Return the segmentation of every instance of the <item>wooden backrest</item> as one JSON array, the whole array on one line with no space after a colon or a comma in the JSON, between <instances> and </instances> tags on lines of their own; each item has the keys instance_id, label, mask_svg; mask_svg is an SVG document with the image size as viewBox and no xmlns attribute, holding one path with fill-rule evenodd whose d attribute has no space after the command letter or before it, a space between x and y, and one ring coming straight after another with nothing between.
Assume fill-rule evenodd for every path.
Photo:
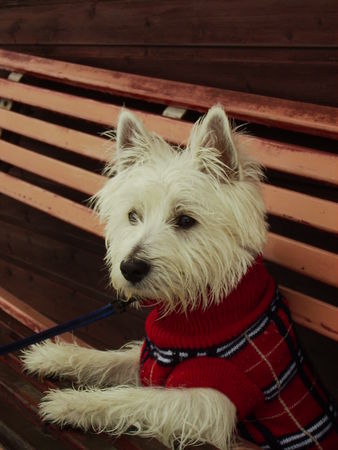
<instances>
[{"instance_id":1,"label":"wooden backrest","mask_svg":"<svg viewBox=\"0 0 338 450\"><path fill-rule=\"evenodd\" d=\"M270 230L264 255L266 260L293 273L301 274L305 280L314 280L324 286L338 287L338 259L329 246L303 239L302 233L319 233L328 239L338 231L337 206L330 195L310 195L296 188L301 177L331 192L338 183L338 157L331 151L333 140L338 138L337 110L333 108L247 94L121 73L9 52L0 50L0 69L27 74L24 83L0 78L0 97L21 106L27 105L90 124L94 123L105 129L115 127L122 102L134 99L141 108L135 111L149 130L156 132L171 142L181 144L185 142L191 128L191 122L167 118L155 112L161 110L160 105L172 105L187 108L192 111L204 112L215 103L221 103L230 117L277 130L290 130L296 138L291 142L285 133L276 138L266 133L256 137L243 136L247 150L267 168L269 173L282 175L283 183L272 184L273 176L262 186L267 209L272 218L279 218L278 232ZM33 118L23 112L2 108L0 112L0 128L7 131L33 140L102 164L106 161L105 138L39 118ZM100 188L105 180L103 176L73 164L48 156L1 138L0 143L0 159L6 163L90 196ZM94 214L84 205L7 173L0 172L0 192L103 238L103 230ZM333 339L338 339L338 308L301 290L288 286L286 282L281 288L287 299L295 321ZM299 226L297 239L279 230L283 224ZM55 89L36 86L45 79L53 81ZM310 146L301 139L305 134L312 136L315 144ZM69 93L69 86L74 86L73 92ZM104 95L110 95L108 103Z\"/></svg>"}]
</instances>

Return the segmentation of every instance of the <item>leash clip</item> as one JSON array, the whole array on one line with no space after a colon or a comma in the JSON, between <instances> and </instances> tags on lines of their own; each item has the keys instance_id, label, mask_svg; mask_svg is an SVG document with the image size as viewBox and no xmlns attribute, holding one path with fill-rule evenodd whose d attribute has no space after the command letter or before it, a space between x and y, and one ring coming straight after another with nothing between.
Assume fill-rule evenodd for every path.
<instances>
[{"instance_id":1,"label":"leash clip","mask_svg":"<svg viewBox=\"0 0 338 450\"><path fill-rule=\"evenodd\" d=\"M116 314L120 314L125 312L130 304L131 304L138 300L134 298L131 299L127 301L125 300L118 299L111 303L115 310Z\"/></svg>"}]
</instances>

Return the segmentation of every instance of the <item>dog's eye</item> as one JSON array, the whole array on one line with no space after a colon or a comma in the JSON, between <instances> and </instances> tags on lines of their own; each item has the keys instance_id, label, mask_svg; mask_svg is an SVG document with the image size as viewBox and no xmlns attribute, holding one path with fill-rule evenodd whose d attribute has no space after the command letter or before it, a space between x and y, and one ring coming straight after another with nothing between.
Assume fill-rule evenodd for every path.
<instances>
[{"instance_id":1,"label":"dog's eye","mask_svg":"<svg viewBox=\"0 0 338 450\"><path fill-rule=\"evenodd\" d=\"M128 214L128 217L130 224L136 224L138 219L138 218L137 214L135 210L131 210Z\"/></svg>"},{"instance_id":2,"label":"dog's eye","mask_svg":"<svg viewBox=\"0 0 338 450\"><path fill-rule=\"evenodd\" d=\"M181 215L176 218L176 225L180 228L186 229L190 228L196 224L196 220L193 218L189 216L185 215Z\"/></svg>"}]
</instances>

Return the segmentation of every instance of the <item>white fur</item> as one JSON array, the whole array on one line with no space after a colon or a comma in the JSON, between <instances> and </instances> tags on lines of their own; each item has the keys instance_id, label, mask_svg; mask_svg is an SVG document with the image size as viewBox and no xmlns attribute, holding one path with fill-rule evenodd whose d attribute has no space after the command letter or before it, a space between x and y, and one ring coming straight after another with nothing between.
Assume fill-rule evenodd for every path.
<instances>
[{"instance_id":1,"label":"white fur","mask_svg":"<svg viewBox=\"0 0 338 450\"><path fill-rule=\"evenodd\" d=\"M140 347L139 343L132 343L117 351L105 351L83 348L73 344L47 341L46 343L34 345L23 353L22 359L27 372L44 376L57 376L61 378L69 378L82 385L87 384L98 387L118 385L114 388L102 389L94 388L51 390L45 395L40 406L40 414L43 419L61 425L71 425L86 430L93 429L97 432L105 432L115 435L128 433L145 437L154 437L169 447L174 448L174 444L179 442L179 448L183 449L187 445L208 442L223 450L229 449L235 424L236 410L229 399L215 390L202 388L183 389L145 388L139 386L138 372L139 368Z\"/></svg>"},{"instance_id":2,"label":"white fur","mask_svg":"<svg viewBox=\"0 0 338 450\"><path fill-rule=\"evenodd\" d=\"M81 347L74 344L64 343L60 341L55 342L47 341L41 344L37 344L24 351L22 355L22 360L27 372L32 374L70 379L81 385L108 386L122 384L139 385L138 366L140 355L140 343L134 342L128 344L118 351L102 351Z\"/></svg>"},{"instance_id":3,"label":"white fur","mask_svg":"<svg viewBox=\"0 0 338 450\"><path fill-rule=\"evenodd\" d=\"M140 305L143 299L151 299L161 302L164 315L175 310L187 313L200 305L206 308L212 303L218 303L234 288L263 248L266 233L265 212L259 184L262 174L258 165L249 159L236 143L236 134L231 131L228 119L220 107L213 107L205 118L194 126L186 150L174 148L157 136L146 132L141 122L126 110L121 113L116 134L117 149L106 169L107 183L94 198L96 208L106 228L107 261L112 285L121 296L138 298ZM172 448L177 440L181 450L187 445L208 442L223 450L228 450L235 427L236 409L229 399L218 391L206 388L175 389L140 387L138 375L140 346L134 343L118 351L102 351L83 349L74 345L48 342L33 347L24 353L23 360L26 369L31 373L71 378L81 385L88 385L92 388L51 391L45 396L41 405L41 415L45 420L118 435L127 432L147 437L154 437ZM133 284L126 280L120 270L120 263L132 256L149 262L151 270L141 282ZM196 224L187 230L177 227L177 217L187 215L195 219ZM128 215L133 210L137 222L130 223ZM96 387L113 386L105 389Z\"/></svg>"},{"instance_id":4,"label":"white fur","mask_svg":"<svg viewBox=\"0 0 338 450\"><path fill-rule=\"evenodd\" d=\"M142 133L142 125L128 111L121 114L116 140L120 145L114 158L107 168L107 174L115 173L95 197L97 211L106 226L107 262L109 266L112 286L123 296L165 300L166 312L179 308L185 311L197 307L201 301L206 308L210 302L218 302L235 287L257 255L261 253L265 242L266 228L263 203L259 182L261 175L259 166L247 158L245 154L236 150L227 119L221 107L213 107L202 122L196 124L192 132L187 149L183 151L170 146L158 136ZM120 270L120 263L136 249L138 258L151 261L152 267L149 276L135 287L124 278ZM180 214L186 214L196 219L198 224L190 230L179 230L174 224L175 217ZM128 223L128 212L134 208L140 219L134 226ZM120 134L131 139L122 144ZM132 135L130 129L132 119L136 131ZM218 130L220 136L212 140ZM130 131L124 132L125 126ZM217 144L219 148L210 146Z\"/></svg>"},{"instance_id":5,"label":"white fur","mask_svg":"<svg viewBox=\"0 0 338 450\"><path fill-rule=\"evenodd\" d=\"M179 449L183 449L187 445L208 442L223 450L229 448L234 427L236 411L231 402L222 394L212 389L195 388L187 389L175 389L132 387L121 386L104 390L91 389L81 390L67 389L60 391L50 391L44 398L40 406L41 415L46 420L62 425L67 424L87 430L92 429L97 432L105 432L115 435L126 433L148 437L154 437L169 447L174 448L174 442L179 442Z\"/></svg>"}]
</instances>

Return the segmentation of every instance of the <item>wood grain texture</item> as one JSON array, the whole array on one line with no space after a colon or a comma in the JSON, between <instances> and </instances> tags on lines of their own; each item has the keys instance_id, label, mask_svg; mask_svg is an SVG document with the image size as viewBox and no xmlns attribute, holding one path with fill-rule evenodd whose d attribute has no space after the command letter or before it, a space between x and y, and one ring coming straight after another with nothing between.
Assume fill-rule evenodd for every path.
<instances>
[{"instance_id":1,"label":"wood grain texture","mask_svg":"<svg viewBox=\"0 0 338 450\"><path fill-rule=\"evenodd\" d=\"M338 155L313 150L297 145L274 141L270 139L245 136L238 136L238 141L250 155L262 163L265 167L338 185ZM121 111L121 107L113 104L109 104L91 99L50 90L0 79L0 96L7 99L49 110L59 113L97 123L108 128L116 127L118 116ZM180 120L175 120L138 110L132 111L143 121L147 129L157 133L169 141L178 145L185 144L191 130L191 124Z\"/></svg>"},{"instance_id":2,"label":"wood grain texture","mask_svg":"<svg viewBox=\"0 0 338 450\"><path fill-rule=\"evenodd\" d=\"M5 129L51 145L83 155L101 161L107 160L104 144L108 141L102 138L91 135L37 119L29 117L10 111L0 109L0 127Z\"/></svg>"},{"instance_id":3,"label":"wood grain texture","mask_svg":"<svg viewBox=\"0 0 338 450\"><path fill-rule=\"evenodd\" d=\"M207 111L213 105L219 103L223 105L229 116L242 120L285 129L338 139L337 109L331 107L261 96L221 89L164 80L94 68L65 62L52 60L0 50L0 67L18 71L96 90L168 105L180 106L203 112Z\"/></svg>"},{"instance_id":4,"label":"wood grain texture","mask_svg":"<svg viewBox=\"0 0 338 450\"><path fill-rule=\"evenodd\" d=\"M166 0L155 3L149 0L138 1L134 0L126 2L121 0L95 2L90 0L78 1L50 1L46 3L31 1L20 2L7 0L2 2L0 10L0 44L7 44L63 44L140 45L152 44L163 45L215 45L242 46L247 45L264 46L334 46L338 14L335 1L297 0L278 1L260 0L253 2L244 0L240 3L230 0L225 1L219 0L184 2L177 0Z\"/></svg>"},{"instance_id":5,"label":"wood grain texture","mask_svg":"<svg viewBox=\"0 0 338 450\"><path fill-rule=\"evenodd\" d=\"M270 232L268 235L268 240L264 250L264 255L267 260L288 268L300 274L305 275L337 287L338 285L338 256L334 253L326 251L292 239Z\"/></svg>"},{"instance_id":6,"label":"wood grain texture","mask_svg":"<svg viewBox=\"0 0 338 450\"><path fill-rule=\"evenodd\" d=\"M81 2L71 1L50 1L43 3L34 0L22 2L7 0L0 4L0 46L4 48L111 69L253 93L331 105L337 104L338 98L335 82L337 75L337 8L334 0L325 0L320 2L300 0L274 1L265 0L237 2L233 0L190 1L166 0L159 2L117 0L113 2L88 0Z\"/></svg>"},{"instance_id":7,"label":"wood grain texture","mask_svg":"<svg viewBox=\"0 0 338 450\"><path fill-rule=\"evenodd\" d=\"M93 247L93 235L91 240L83 240L81 231L77 228L77 235L67 239L66 229L67 225L61 222L58 227L57 233L55 233L55 220L47 216L49 223L49 229L45 228L41 219L38 224L26 223L19 210L17 210L17 223L8 222L2 214L0 225L2 232L0 236L0 252L3 257L22 265L30 265L33 272L41 274L64 285L92 296L101 304L107 303L111 300L113 293L109 287L108 270L104 262L105 250L104 241L100 240L99 248ZM29 217L42 216L37 210L32 209Z\"/></svg>"},{"instance_id":8,"label":"wood grain texture","mask_svg":"<svg viewBox=\"0 0 338 450\"><path fill-rule=\"evenodd\" d=\"M287 301L294 321L297 323L313 330L338 342L338 307L332 306L318 300L282 286L281 291Z\"/></svg>"},{"instance_id":9,"label":"wood grain texture","mask_svg":"<svg viewBox=\"0 0 338 450\"><path fill-rule=\"evenodd\" d=\"M263 184L263 197L267 211L271 214L313 226L326 231L336 233L338 232L338 205L332 201L320 199L309 195L270 185Z\"/></svg>"},{"instance_id":10,"label":"wood grain texture","mask_svg":"<svg viewBox=\"0 0 338 450\"><path fill-rule=\"evenodd\" d=\"M338 232L338 210L337 205L333 202L314 197L282 188L273 186L264 183L262 187L265 204L268 212L271 214L310 225L329 232ZM21 148L12 144L4 142L1 146L0 151L0 159L28 171L85 193L90 196L95 194L98 190L102 188L106 180L104 176L98 175L42 155ZM26 190L35 190L26 183L21 187ZM45 122L40 121L40 129L44 126L48 127L50 125ZM30 118L25 118L17 114L18 120L22 120L21 117L29 123ZM40 195L48 195L46 191ZM0 112L0 125L1 123L1 110ZM64 134L68 129L63 129ZM35 125L36 119L32 119ZM39 134L35 138L40 139ZM70 220L71 211L68 214ZM63 216L67 219L67 213ZM32 196L30 201L34 202ZM20 186L21 181L17 180ZM37 196L39 191L35 191ZM62 201L61 196L58 201ZM16 125L20 123L17 120ZM77 150L80 152L81 148Z\"/></svg>"},{"instance_id":11,"label":"wood grain texture","mask_svg":"<svg viewBox=\"0 0 338 450\"><path fill-rule=\"evenodd\" d=\"M334 106L338 105L338 94L336 88L336 82L338 70L338 48L276 48L268 47L264 48L250 47L245 48L233 47L185 47L131 46L65 45L4 45L3 49L14 50L29 54L114 70L191 83L256 94Z\"/></svg>"},{"instance_id":12,"label":"wood grain texture","mask_svg":"<svg viewBox=\"0 0 338 450\"><path fill-rule=\"evenodd\" d=\"M4 312L17 320L35 333L37 333L57 325L57 323L53 321L28 305L22 300L18 298L8 291L0 287L0 307ZM73 333L63 333L60 338L62 341L72 343L74 342L74 338ZM89 346L82 340L78 338L75 341L79 345L84 346Z\"/></svg>"},{"instance_id":13,"label":"wood grain texture","mask_svg":"<svg viewBox=\"0 0 338 450\"><path fill-rule=\"evenodd\" d=\"M31 172L84 193L90 196L97 192L101 189L106 179L105 177L62 162L55 159L40 155L34 152L12 144L2 140L0 147L0 160L15 166Z\"/></svg>"},{"instance_id":14,"label":"wood grain texture","mask_svg":"<svg viewBox=\"0 0 338 450\"><path fill-rule=\"evenodd\" d=\"M103 303L101 299L96 299L93 293L81 291L74 286L63 285L61 280L56 278L52 279L48 273L36 273L34 268L17 260L13 262L0 257L0 275L3 288L41 314L56 323L62 323L88 313L107 304L109 300ZM131 309L123 315L113 316L80 329L75 333L79 338L100 349L105 348L117 349L129 341L142 339L144 335L144 316Z\"/></svg>"},{"instance_id":15,"label":"wood grain texture","mask_svg":"<svg viewBox=\"0 0 338 450\"><path fill-rule=\"evenodd\" d=\"M9 196L63 220L98 236L103 236L103 226L100 225L97 218L94 213L84 206L76 203L33 185L1 172L0 177L1 193Z\"/></svg>"}]
</instances>

